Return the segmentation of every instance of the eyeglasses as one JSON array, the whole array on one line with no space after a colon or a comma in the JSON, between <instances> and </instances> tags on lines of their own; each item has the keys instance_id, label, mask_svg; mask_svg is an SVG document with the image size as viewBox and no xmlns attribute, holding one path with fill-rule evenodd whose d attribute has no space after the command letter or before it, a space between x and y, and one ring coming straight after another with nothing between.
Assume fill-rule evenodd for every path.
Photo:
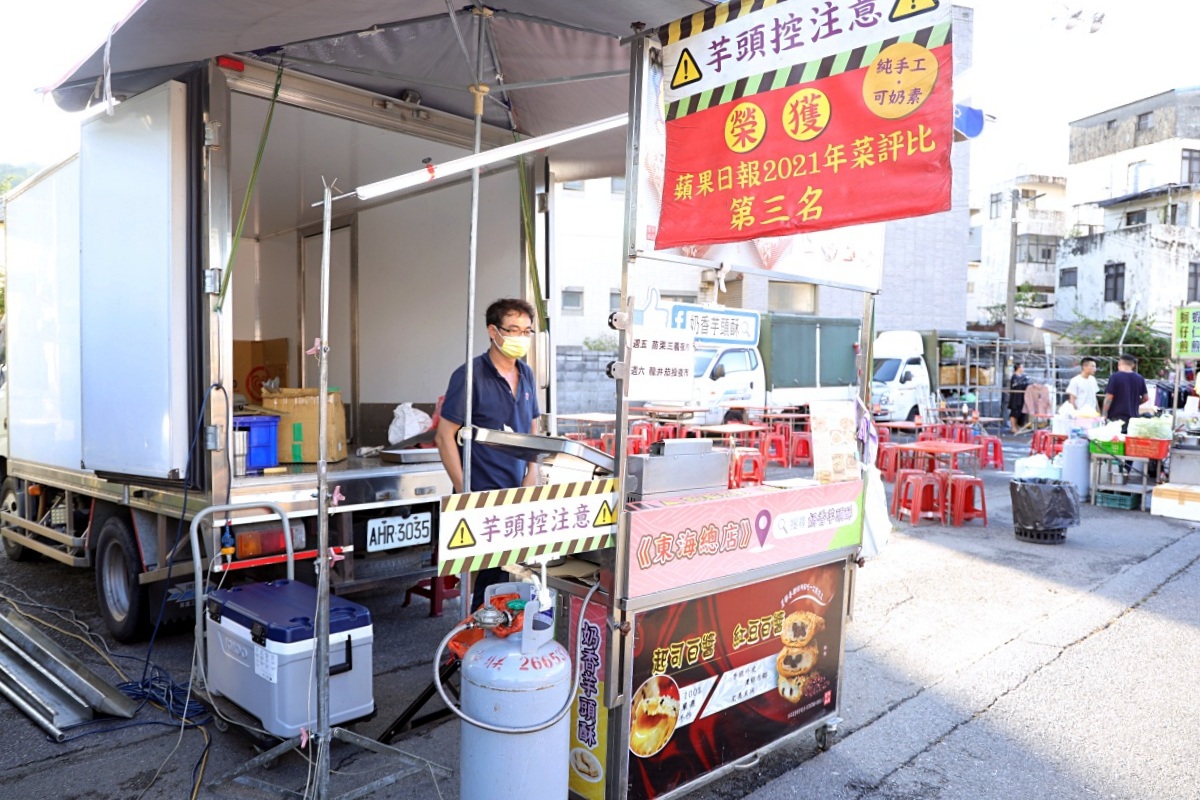
<instances>
[{"instance_id":1,"label":"eyeglasses","mask_svg":"<svg viewBox=\"0 0 1200 800\"><path fill-rule=\"evenodd\" d=\"M521 328L496 326L498 330L507 336L521 336L530 337L534 335L535 331L531 328Z\"/></svg>"}]
</instances>

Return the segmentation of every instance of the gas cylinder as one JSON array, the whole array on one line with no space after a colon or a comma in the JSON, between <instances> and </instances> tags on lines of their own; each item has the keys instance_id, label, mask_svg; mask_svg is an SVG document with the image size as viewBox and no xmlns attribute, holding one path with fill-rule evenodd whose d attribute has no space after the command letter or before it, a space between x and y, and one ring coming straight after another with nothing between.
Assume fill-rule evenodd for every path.
<instances>
[{"instance_id":1,"label":"gas cylinder","mask_svg":"<svg viewBox=\"0 0 1200 800\"><path fill-rule=\"evenodd\" d=\"M553 718L567 703L571 692L573 675L569 653L553 639L553 590L543 589L540 604L530 583L508 583L488 587L486 599L502 594L519 593L524 600L523 628L502 638L490 630L466 652L461 665L461 708L467 717L502 729L534 727ZM461 727L460 794L462 800L528 800L532 798L567 798L568 792L570 713L541 731L516 734L486 730L464 720Z\"/></svg>"},{"instance_id":2,"label":"gas cylinder","mask_svg":"<svg viewBox=\"0 0 1200 800\"><path fill-rule=\"evenodd\" d=\"M1062 453L1062 478L1075 486L1082 502L1089 496L1091 463L1090 458L1090 446L1089 439L1084 436L1071 435L1063 444Z\"/></svg>"}]
</instances>

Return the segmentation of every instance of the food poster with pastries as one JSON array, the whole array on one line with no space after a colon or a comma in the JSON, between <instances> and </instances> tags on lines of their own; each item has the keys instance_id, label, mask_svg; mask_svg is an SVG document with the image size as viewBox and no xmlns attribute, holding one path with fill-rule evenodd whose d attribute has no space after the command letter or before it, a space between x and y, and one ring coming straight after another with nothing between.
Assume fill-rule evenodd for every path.
<instances>
[{"instance_id":1,"label":"food poster with pastries","mask_svg":"<svg viewBox=\"0 0 1200 800\"><path fill-rule=\"evenodd\" d=\"M815 479L821 484L858 479L860 475L858 462L857 415L856 404L852 401L817 401L810 404L810 416L812 454Z\"/></svg>"},{"instance_id":2,"label":"food poster with pastries","mask_svg":"<svg viewBox=\"0 0 1200 800\"><path fill-rule=\"evenodd\" d=\"M630 514L630 539L627 593L629 598L643 598L662 592L670 592L839 549L857 547L862 541L862 480L790 488L759 486L701 494L639 501L627 504Z\"/></svg>"},{"instance_id":3,"label":"food poster with pastries","mask_svg":"<svg viewBox=\"0 0 1200 800\"><path fill-rule=\"evenodd\" d=\"M691 782L836 712L838 700L846 561L838 561L788 575L647 611L635 617L629 728L630 757L628 795L631 800L650 800Z\"/></svg>"},{"instance_id":4,"label":"food poster with pastries","mask_svg":"<svg viewBox=\"0 0 1200 800\"><path fill-rule=\"evenodd\" d=\"M579 672L579 686L571 711L569 787L573 795L588 800L603 800L607 771L608 711L604 701L605 677L605 656L607 645L607 608L603 602L590 602L585 611L581 597L569 596L569 607L570 655ZM584 611L583 626L579 625L580 610Z\"/></svg>"}]
</instances>

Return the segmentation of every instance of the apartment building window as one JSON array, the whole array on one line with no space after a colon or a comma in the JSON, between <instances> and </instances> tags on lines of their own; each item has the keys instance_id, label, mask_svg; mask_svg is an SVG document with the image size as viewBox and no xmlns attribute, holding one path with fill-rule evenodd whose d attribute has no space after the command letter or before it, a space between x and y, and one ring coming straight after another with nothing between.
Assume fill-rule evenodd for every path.
<instances>
[{"instance_id":1,"label":"apartment building window","mask_svg":"<svg viewBox=\"0 0 1200 800\"><path fill-rule=\"evenodd\" d=\"M1190 149L1182 149L1181 174L1180 181L1185 184L1200 183L1200 150Z\"/></svg>"},{"instance_id":2,"label":"apartment building window","mask_svg":"<svg viewBox=\"0 0 1200 800\"><path fill-rule=\"evenodd\" d=\"M1116 119L1111 119L1106 121L1105 126L1106 126L1106 130L1110 131L1115 130L1116 126Z\"/></svg>"},{"instance_id":3,"label":"apartment building window","mask_svg":"<svg viewBox=\"0 0 1200 800\"><path fill-rule=\"evenodd\" d=\"M561 303L562 311L567 314L583 314L583 289L580 287L568 287L562 290L561 297Z\"/></svg>"},{"instance_id":4,"label":"apartment building window","mask_svg":"<svg viewBox=\"0 0 1200 800\"><path fill-rule=\"evenodd\" d=\"M1002 205L1002 193L993 193L990 195L989 208L989 219L999 219Z\"/></svg>"},{"instance_id":5,"label":"apartment building window","mask_svg":"<svg viewBox=\"0 0 1200 800\"><path fill-rule=\"evenodd\" d=\"M1077 287L1077 277L1078 271L1076 267L1070 267L1061 269L1059 277L1059 287Z\"/></svg>"},{"instance_id":6,"label":"apartment building window","mask_svg":"<svg viewBox=\"0 0 1200 800\"><path fill-rule=\"evenodd\" d=\"M1127 168L1127 189L1129 193L1137 193L1153 185L1150 165L1145 160L1137 162L1130 163Z\"/></svg>"},{"instance_id":7,"label":"apartment building window","mask_svg":"<svg viewBox=\"0 0 1200 800\"><path fill-rule=\"evenodd\" d=\"M1190 303L1195 302L1200 302L1200 262L1190 262L1188 268L1188 281L1186 302Z\"/></svg>"},{"instance_id":8,"label":"apartment building window","mask_svg":"<svg viewBox=\"0 0 1200 800\"><path fill-rule=\"evenodd\" d=\"M563 183L563 189L571 191L585 191L585 182L581 180L577 180L575 181L568 181Z\"/></svg>"},{"instance_id":9,"label":"apartment building window","mask_svg":"<svg viewBox=\"0 0 1200 800\"><path fill-rule=\"evenodd\" d=\"M618 195L624 194L626 186L626 179L623 177L611 177L611 194Z\"/></svg>"},{"instance_id":10,"label":"apartment building window","mask_svg":"<svg viewBox=\"0 0 1200 800\"><path fill-rule=\"evenodd\" d=\"M1140 132L1150 130L1153 126L1153 112L1148 112L1137 115L1136 130Z\"/></svg>"},{"instance_id":11,"label":"apartment building window","mask_svg":"<svg viewBox=\"0 0 1200 800\"><path fill-rule=\"evenodd\" d=\"M1144 209L1136 211L1130 211L1125 214L1125 226L1131 226L1145 224L1146 222L1146 211Z\"/></svg>"},{"instance_id":12,"label":"apartment building window","mask_svg":"<svg viewBox=\"0 0 1200 800\"><path fill-rule=\"evenodd\" d=\"M1105 279L1104 302L1124 302L1125 263L1111 263L1105 264Z\"/></svg>"}]
</instances>

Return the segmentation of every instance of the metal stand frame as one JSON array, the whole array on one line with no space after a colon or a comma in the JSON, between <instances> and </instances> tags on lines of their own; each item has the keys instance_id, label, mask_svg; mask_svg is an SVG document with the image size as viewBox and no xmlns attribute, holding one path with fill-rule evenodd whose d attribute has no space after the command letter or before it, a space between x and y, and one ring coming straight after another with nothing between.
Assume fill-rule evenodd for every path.
<instances>
[{"instance_id":1,"label":"metal stand frame","mask_svg":"<svg viewBox=\"0 0 1200 800\"><path fill-rule=\"evenodd\" d=\"M435 683L431 682L417 697L388 727L378 738L379 742L388 744L400 735L452 716L453 712L447 707L418 717L417 713L437 694ZM439 672L439 679L442 684L457 699L461 699L457 688L448 682L451 677L458 672L461 666L461 660L455 657L442 666Z\"/></svg>"}]
</instances>

